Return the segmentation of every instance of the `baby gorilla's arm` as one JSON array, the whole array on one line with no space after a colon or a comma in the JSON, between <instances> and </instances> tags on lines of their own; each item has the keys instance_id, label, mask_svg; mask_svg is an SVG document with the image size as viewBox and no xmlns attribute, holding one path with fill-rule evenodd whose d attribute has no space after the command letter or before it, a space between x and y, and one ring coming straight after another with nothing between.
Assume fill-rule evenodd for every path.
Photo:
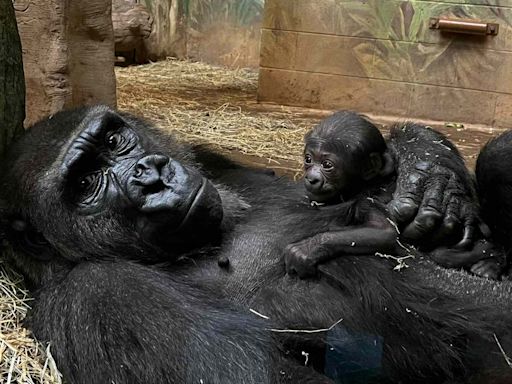
<instances>
[{"instance_id":1,"label":"baby gorilla's arm","mask_svg":"<svg viewBox=\"0 0 512 384\"><path fill-rule=\"evenodd\" d=\"M286 268L286 272L291 275L297 274L301 279L316 274L317 265L328 261L334 258L346 255L370 255L376 252L389 252L394 250L396 246L396 239L398 235L395 228L381 212L376 211L369 214L368 221L362 225L344 227L337 230L320 233L300 241L290 244L285 248L284 255Z\"/></svg>"}]
</instances>

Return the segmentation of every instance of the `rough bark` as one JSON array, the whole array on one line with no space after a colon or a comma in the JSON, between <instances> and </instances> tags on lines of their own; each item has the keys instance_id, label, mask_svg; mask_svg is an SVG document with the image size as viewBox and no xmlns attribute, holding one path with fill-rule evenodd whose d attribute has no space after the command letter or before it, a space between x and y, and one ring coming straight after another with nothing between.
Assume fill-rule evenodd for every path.
<instances>
[{"instance_id":1,"label":"rough bark","mask_svg":"<svg viewBox=\"0 0 512 384\"><path fill-rule=\"evenodd\" d=\"M126 52L138 48L142 41L150 36L152 27L153 20L146 7L140 4L133 3L132 0L113 0L112 17L114 31L115 47L115 52Z\"/></svg>"},{"instance_id":2,"label":"rough bark","mask_svg":"<svg viewBox=\"0 0 512 384\"><path fill-rule=\"evenodd\" d=\"M114 39L111 12L111 0L96 0L78 1L70 0L69 5L69 19L68 25L70 58L70 80L72 88L72 105L96 104L100 103L116 106L116 87L114 69Z\"/></svg>"},{"instance_id":3,"label":"rough bark","mask_svg":"<svg viewBox=\"0 0 512 384\"><path fill-rule=\"evenodd\" d=\"M114 46L111 16L111 2L107 0L76 1L72 0L16 0L15 5L16 14L23 50L23 57L27 91L27 117L24 126L28 126L41 118L68 107L86 104L105 103L115 107L116 101L114 66Z\"/></svg>"},{"instance_id":4,"label":"rough bark","mask_svg":"<svg viewBox=\"0 0 512 384\"><path fill-rule=\"evenodd\" d=\"M20 40L17 27L13 5L11 0L0 0L0 155L2 154L14 137L23 131L23 122L25 115L25 90L22 61L22 53Z\"/></svg>"},{"instance_id":5,"label":"rough bark","mask_svg":"<svg viewBox=\"0 0 512 384\"><path fill-rule=\"evenodd\" d=\"M152 32L149 38L144 41L144 52L141 53L147 56L150 60L155 61L170 56L181 58L185 58L187 54L186 19L184 11L184 2L180 0L141 0L140 3L146 6L153 18L153 23Z\"/></svg>"}]
</instances>

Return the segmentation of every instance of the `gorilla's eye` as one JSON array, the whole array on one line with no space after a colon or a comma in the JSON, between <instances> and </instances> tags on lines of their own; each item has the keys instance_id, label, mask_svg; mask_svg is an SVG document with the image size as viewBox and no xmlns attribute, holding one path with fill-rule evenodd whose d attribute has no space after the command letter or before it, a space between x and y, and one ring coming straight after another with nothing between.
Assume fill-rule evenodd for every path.
<instances>
[{"instance_id":1,"label":"gorilla's eye","mask_svg":"<svg viewBox=\"0 0 512 384\"><path fill-rule=\"evenodd\" d=\"M118 155L122 155L128 152L133 148L132 141L130 137L126 137L122 133L118 132L109 132L105 137L105 145L111 152L115 152Z\"/></svg>"},{"instance_id":2,"label":"gorilla's eye","mask_svg":"<svg viewBox=\"0 0 512 384\"><path fill-rule=\"evenodd\" d=\"M80 197L80 200L85 203L96 195L101 187L103 171L96 171L84 175L77 179L76 191Z\"/></svg>"},{"instance_id":3,"label":"gorilla's eye","mask_svg":"<svg viewBox=\"0 0 512 384\"><path fill-rule=\"evenodd\" d=\"M306 154L304 160L304 161L306 164L310 164L312 163L312 159L310 155L308 154Z\"/></svg>"},{"instance_id":4,"label":"gorilla's eye","mask_svg":"<svg viewBox=\"0 0 512 384\"><path fill-rule=\"evenodd\" d=\"M115 150L120 140L120 136L122 136L118 133L111 133L106 136L106 144L107 148L111 150Z\"/></svg>"},{"instance_id":5,"label":"gorilla's eye","mask_svg":"<svg viewBox=\"0 0 512 384\"><path fill-rule=\"evenodd\" d=\"M326 170L330 170L332 169L334 165L331 161L327 160L324 160L322 163L322 168Z\"/></svg>"},{"instance_id":6,"label":"gorilla's eye","mask_svg":"<svg viewBox=\"0 0 512 384\"><path fill-rule=\"evenodd\" d=\"M120 133L116 132L112 132L106 135L105 142L109 150L114 151L116 150L118 145L122 142L123 138Z\"/></svg>"}]
</instances>

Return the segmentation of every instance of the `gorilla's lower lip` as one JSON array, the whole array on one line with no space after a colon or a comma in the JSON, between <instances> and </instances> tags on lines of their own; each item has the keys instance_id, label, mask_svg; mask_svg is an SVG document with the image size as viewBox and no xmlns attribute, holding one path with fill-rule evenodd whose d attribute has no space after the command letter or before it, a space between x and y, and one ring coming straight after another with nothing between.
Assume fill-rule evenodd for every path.
<instances>
[{"instance_id":1,"label":"gorilla's lower lip","mask_svg":"<svg viewBox=\"0 0 512 384\"><path fill-rule=\"evenodd\" d=\"M316 194L308 192L306 196L310 199L309 200L324 204L325 203L329 203L335 201L343 201L343 200L342 196L338 194L328 193L320 194Z\"/></svg>"},{"instance_id":2,"label":"gorilla's lower lip","mask_svg":"<svg viewBox=\"0 0 512 384\"><path fill-rule=\"evenodd\" d=\"M186 225L193 213L194 209L197 204L201 199L203 194L204 194L205 188L207 182L205 178L202 178L201 183L198 188L188 208L187 213L182 221L178 227L177 230L179 230Z\"/></svg>"}]
</instances>

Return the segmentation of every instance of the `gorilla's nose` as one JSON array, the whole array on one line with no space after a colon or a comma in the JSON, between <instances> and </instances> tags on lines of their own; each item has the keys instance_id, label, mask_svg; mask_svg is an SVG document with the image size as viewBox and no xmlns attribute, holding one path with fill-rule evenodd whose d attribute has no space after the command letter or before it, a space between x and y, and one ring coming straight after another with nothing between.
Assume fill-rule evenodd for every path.
<instances>
[{"instance_id":1,"label":"gorilla's nose","mask_svg":"<svg viewBox=\"0 0 512 384\"><path fill-rule=\"evenodd\" d=\"M318 176L314 175L307 175L305 178L305 184L307 189L310 190L317 190L321 189L322 185L322 178Z\"/></svg>"},{"instance_id":2,"label":"gorilla's nose","mask_svg":"<svg viewBox=\"0 0 512 384\"><path fill-rule=\"evenodd\" d=\"M166 156L158 154L154 154L143 157L136 164L134 168L134 177L138 184L145 186L151 186L157 184L162 184L162 170L165 165L169 163L170 159Z\"/></svg>"}]
</instances>

